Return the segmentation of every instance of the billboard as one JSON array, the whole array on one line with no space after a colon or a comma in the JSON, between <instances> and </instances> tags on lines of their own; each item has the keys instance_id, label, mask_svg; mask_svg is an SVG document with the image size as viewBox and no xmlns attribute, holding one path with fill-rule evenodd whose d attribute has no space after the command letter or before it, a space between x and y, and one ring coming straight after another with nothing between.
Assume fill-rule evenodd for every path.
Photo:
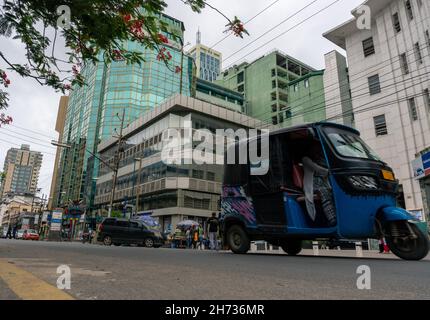
<instances>
[{"instance_id":1,"label":"billboard","mask_svg":"<svg viewBox=\"0 0 430 320\"><path fill-rule=\"evenodd\" d=\"M57 209L52 212L51 226L50 230L53 231L60 231L61 229L62 222L63 210L61 209Z\"/></svg>"},{"instance_id":2,"label":"billboard","mask_svg":"<svg viewBox=\"0 0 430 320\"><path fill-rule=\"evenodd\" d=\"M420 179L427 176L430 176L430 151L422 155L413 161L412 162L412 167L414 174L415 179Z\"/></svg>"}]
</instances>

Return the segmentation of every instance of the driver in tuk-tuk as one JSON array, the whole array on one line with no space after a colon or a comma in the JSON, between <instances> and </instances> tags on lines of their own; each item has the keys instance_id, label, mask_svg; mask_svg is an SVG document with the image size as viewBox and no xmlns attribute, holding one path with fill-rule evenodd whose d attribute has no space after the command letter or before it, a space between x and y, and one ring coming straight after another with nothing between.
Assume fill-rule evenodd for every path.
<instances>
[{"instance_id":1,"label":"driver in tuk-tuk","mask_svg":"<svg viewBox=\"0 0 430 320\"><path fill-rule=\"evenodd\" d=\"M315 194L319 195L321 202L323 211L330 227L336 225L336 212L334 206L332 191L329 181L329 172L322 148L319 141L318 142L314 141L305 154L302 160L304 171L304 178L303 185L305 197L306 208L311 219L315 222L317 218L317 210L315 206Z\"/></svg>"}]
</instances>

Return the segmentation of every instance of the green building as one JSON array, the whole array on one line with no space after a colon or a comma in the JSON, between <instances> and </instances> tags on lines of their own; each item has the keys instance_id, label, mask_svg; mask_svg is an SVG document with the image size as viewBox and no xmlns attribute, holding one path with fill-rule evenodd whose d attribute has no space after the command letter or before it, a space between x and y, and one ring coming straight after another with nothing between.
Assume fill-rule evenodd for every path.
<instances>
[{"instance_id":1,"label":"green building","mask_svg":"<svg viewBox=\"0 0 430 320\"><path fill-rule=\"evenodd\" d=\"M245 62L239 65L231 67L223 72L216 83L244 94L244 109L247 115L265 122L282 127L287 127L300 124L328 120L350 126L354 126L348 71L345 57L335 50L324 55L325 70L317 70L292 57L276 50L250 63Z\"/></svg>"},{"instance_id":2,"label":"green building","mask_svg":"<svg viewBox=\"0 0 430 320\"><path fill-rule=\"evenodd\" d=\"M289 82L288 87L288 106L278 114L278 120L275 115L272 120L273 124L277 120L282 127L288 127L298 124L316 122L326 119L326 112L325 108L326 104L324 90L324 70L319 71L313 71L293 81Z\"/></svg>"},{"instance_id":3,"label":"green building","mask_svg":"<svg viewBox=\"0 0 430 320\"><path fill-rule=\"evenodd\" d=\"M179 93L189 96L193 93L193 60L189 57L185 56L182 73L175 73L175 66L181 66L181 60L185 27L182 22L166 15L159 18L168 24L168 30L164 35L170 40L164 47L172 54L172 59L167 67L164 62L157 60L157 53L134 42L125 43L128 49L143 52L145 61L141 64L127 65L125 61L115 61L110 64L102 62L94 64L89 63L83 68L82 73L88 83L84 87L74 87L70 95L63 123L64 127L60 140L71 148L59 148L59 160L57 166L58 173L52 187L54 191L52 202L53 207L63 206L72 201L80 200L88 207L92 207L95 189L95 180L98 174L99 160L93 155L97 153L97 145L103 140L119 134L122 112L125 111L125 124L129 124L173 95ZM181 75L183 82L181 91L180 85Z\"/></svg>"},{"instance_id":4,"label":"green building","mask_svg":"<svg viewBox=\"0 0 430 320\"><path fill-rule=\"evenodd\" d=\"M283 116L288 107L289 99L289 94L288 87L290 82L298 79L316 70L315 69L279 51L274 51L250 63L245 62L239 65L230 68L224 71L216 82L221 85L244 94L247 114L252 117L275 124L277 124L284 121Z\"/></svg>"}]
</instances>

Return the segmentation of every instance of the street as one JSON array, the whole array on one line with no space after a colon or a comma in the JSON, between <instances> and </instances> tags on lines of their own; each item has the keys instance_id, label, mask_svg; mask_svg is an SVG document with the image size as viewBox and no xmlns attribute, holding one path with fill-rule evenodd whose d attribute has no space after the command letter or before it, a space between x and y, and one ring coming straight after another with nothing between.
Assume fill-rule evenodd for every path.
<instances>
[{"instance_id":1,"label":"street","mask_svg":"<svg viewBox=\"0 0 430 320\"><path fill-rule=\"evenodd\" d=\"M37 298L99 300L108 299L184 299L188 300L201 299L312 299L428 299L430 295L430 257L418 262L403 261L391 255L365 254L365 258L354 258L355 251L320 251L320 256L313 256L312 250L304 250L299 256L293 257L282 254L259 254L235 255L229 252L216 252L195 250L167 249L155 249L135 247L110 247L77 243L39 242L0 239L0 300ZM71 289L62 291L57 289L57 268L61 265L68 265L71 271ZM363 264L371 268L371 290L361 290L357 289L357 268Z\"/></svg>"}]
</instances>

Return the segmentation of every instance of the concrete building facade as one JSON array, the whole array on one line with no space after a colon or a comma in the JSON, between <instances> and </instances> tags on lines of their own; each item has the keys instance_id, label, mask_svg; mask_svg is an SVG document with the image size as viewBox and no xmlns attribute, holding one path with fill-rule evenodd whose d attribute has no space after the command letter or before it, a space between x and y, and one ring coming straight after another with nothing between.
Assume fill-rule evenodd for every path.
<instances>
[{"instance_id":1,"label":"concrete building facade","mask_svg":"<svg viewBox=\"0 0 430 320\"><path fill-rule=\"evenodd\" d=\"M121 146L123 151L119 156L120 164L114 202L117 207L125 204L136 205L136 193L139 199L137 210L139 214L150 215L158 219L161 225L165 230L169 225L174 227L179 221L186 219L192 219L202 222L219 210L222 181L224 172L224 165L191 163L193 164L177 163L167 164L162 157L162 151L167 142L165 134L174 129L181 132L181 137L184 137L186 130L206 129L213 133L218 129L261 128L265 127L262 122L230 109L208 103L194 98L178 95L168 100L130 125L124 133L126 143ZM103 207L102 214L106 216L112 189L112 170L107 166L101 163L97 185L96 205ZM113 163L117 148L116 139L107 139L100 144L98 150L101 156L106 159L109 163ZM180 148L185 145L184 139L174 146ZM187 121L191 126L185 127ZM215 157L222 156L214 153Z\"/></svg>"},{"instance_id":2,"label":"concrete building facade","mask_svg":"<svg viewBox=\"0 0 430 320\"><path fill-rule=\"evenodd\" d=\"M359 28L357 18L361 16L357 9L352 11L352 19L324 34L326 38L346 50L349 68L349 77L355 126L361 133L364 140L393 168L402 188L403 195L398 200L409 210L417 212L424 210L421 190L418 182L414 178L411 163L419 152L430 146L430 99L428 94L430 86L429 76L430 66L430 2L419 0L369 0L363 3L371 10L371 29Z\"/></svg>"}]
</instances>

